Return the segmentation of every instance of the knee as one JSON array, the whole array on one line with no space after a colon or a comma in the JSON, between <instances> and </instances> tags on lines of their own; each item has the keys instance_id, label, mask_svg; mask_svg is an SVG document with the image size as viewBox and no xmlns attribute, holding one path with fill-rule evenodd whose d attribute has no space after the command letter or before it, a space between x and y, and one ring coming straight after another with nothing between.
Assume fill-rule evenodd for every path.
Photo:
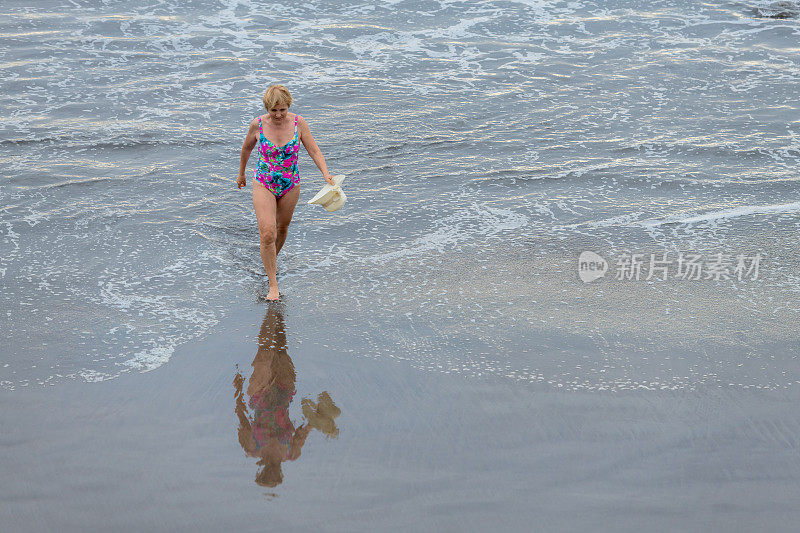
<instances>
[{"instance_id":1,"label":"knee","mask_svg":"<svg viewBox=\"0 0 800 533\"><path fill-rule=\"evenodd\" d=\"M260 236L260 240L262 244L272 244L275 242L277 233L276 226L269 226L265 227L260 227L259 230Z\"/></svg>"},{"instance_id":2,"label":"knee","mask_svg":"<svg viewBox=\"0 0 800 533\"><path fill-rule=\"evenodd\" d=\"M276 228L277 234L286 234L288 230L288 225L277 225Z\"/></svg>"}]
</instances>

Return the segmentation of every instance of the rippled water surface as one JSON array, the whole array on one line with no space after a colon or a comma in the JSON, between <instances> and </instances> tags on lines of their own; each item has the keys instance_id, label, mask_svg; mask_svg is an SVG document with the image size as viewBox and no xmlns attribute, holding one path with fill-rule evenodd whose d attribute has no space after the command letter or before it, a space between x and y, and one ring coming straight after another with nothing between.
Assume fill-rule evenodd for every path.
<instances>
[{"instance_id":1,"label":"rippled water surface","mask_svg":"<svg viewBox=\"0 0 800 533\"><path fill-rule=\"evenodd\" d=\"M420 369L515 380L568 389L786 388L800 384L797 324L800 127L797 5L748 2L433 1L268 3L243 1L76 2L4 2L0 19L0 169L0 317L6 337L0 380L6 390L70 380L96 381L161 367L179 346L223 322L233 302L264 297L264 281L250 191L235 188L241 142L267 85L283 82L294 95L292 110L306 117L333 173L346 173L347 206L333 215L305 203L324 181L305 151L301 156L301 197L279 265L280 291L297 316L319 317L293 333L299 342L325 332L339 348L355 335L366 348L352 357L391 357ZM758 279L617 280L611 275L586 285L577 276L577 257L590 249L612 262L622 253L762 254Z\"/></svg>"}]
</instances>

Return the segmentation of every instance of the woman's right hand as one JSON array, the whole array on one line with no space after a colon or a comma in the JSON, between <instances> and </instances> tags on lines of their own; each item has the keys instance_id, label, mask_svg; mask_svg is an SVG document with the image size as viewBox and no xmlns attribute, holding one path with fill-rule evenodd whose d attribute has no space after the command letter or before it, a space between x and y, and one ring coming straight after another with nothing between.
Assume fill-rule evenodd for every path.
<instances>
[{"instance_id":1,"label":"woman's right hand","mask_svg":"<svg viewBox=\"0 0 800 533\"><path fill-rule=\"evenodd\" d=\"M239 175L237 179L237 185L240 190L242 187L246 186L246 177L243 175Z\"/></svg>"}]
</instances>

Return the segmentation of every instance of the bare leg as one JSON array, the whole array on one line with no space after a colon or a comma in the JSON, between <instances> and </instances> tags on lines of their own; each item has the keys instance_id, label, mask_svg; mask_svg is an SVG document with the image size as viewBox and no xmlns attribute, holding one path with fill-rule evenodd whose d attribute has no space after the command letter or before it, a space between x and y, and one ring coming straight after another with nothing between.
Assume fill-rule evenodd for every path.
<instances>
[{"instance_id":1,"label":"bare leg","mask_svg":"<svg viewBox=\"0 0 800 533\"><path fill-rule=\"evenodd\" d=\"M276 237L277 233L276 218L277 200L273 194L264 187L261 183L253 179L253 203L257 219L260 242L260 252L263 264L269 280L269 290L267 300L277 300L279 296L276 274Z\"/></svg>"},{"instance_id":2,"label":"bare leg","mask_svg":"<svg viewBox=\"0 0 800 533\"><path fill-rule=\"evenodd\" d=\"M276 252L276 256L280 251L285 241L294 210L299 198L299 186L296 185L280 198L277 199L276 216L276 238L275 242Z\"/></svg>"},{"instance_id":3,"label":"bare leg","mask_svg":"<svg viewBox=\"0 0 800 533\"><path fill-rule=\"evenodd\" d=\"M260 242L260 252L269 281L268 300L277 300L279 296L276 274L277 268L277 255L285 241L294 210L299 198L299 187L295 186L280 198L277 198L260 183L254 179L253 190L253 201L258 223Z\"/></svg>"}]
</instances>

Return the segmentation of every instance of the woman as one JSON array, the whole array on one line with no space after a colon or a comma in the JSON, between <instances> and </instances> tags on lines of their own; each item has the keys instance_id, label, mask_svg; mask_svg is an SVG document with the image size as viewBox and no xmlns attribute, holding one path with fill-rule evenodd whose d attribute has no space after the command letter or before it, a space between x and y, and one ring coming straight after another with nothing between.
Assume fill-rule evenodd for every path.
<instances>
[{"instance_id":1,"label":"woman","mask_svg":"<svg viewBox=\"0 0 800 533\"><path fill-rule=\"evenodd\" d=\"M299 171L298 166L299 142L303 143L309 155L321 171L325 180L332 185L336 185L327 169L325 160L311 133L307 122L299 115L287 112L293 100L288 90L283 85L272 85L265 92L262 101L268 113L255 118L251 123L242 148L237 185L240 189L246 185L245 168L253 149L258 143L260 158L254 173L254 181L252 191L260 239L260 253L269 281L268 300L279 300L279 294L276 276L276 258L285 240L294 209L299 198Z\"/></svg>"}]
</instances>

